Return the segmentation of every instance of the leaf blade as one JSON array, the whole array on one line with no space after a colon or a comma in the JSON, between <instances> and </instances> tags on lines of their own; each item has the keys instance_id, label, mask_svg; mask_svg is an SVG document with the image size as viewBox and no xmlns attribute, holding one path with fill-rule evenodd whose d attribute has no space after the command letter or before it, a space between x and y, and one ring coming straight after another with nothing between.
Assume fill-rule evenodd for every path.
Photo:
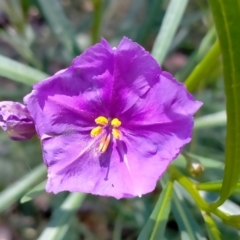
<instances>
[{"instance_id":1,"label":"leaf blade","mask_svg":"<svg viewBox=\"0 0 240 240\"><path fill-rule=\"evenodd\" d=\"M180 23L180 21L183 15L188 2L188 0L181 0L183 1L175 0L171 0L169 4L160 29L156 39L153 46L152 53L152 54L160 65L162 64L165 58L170 47L170 45L175 34Z\"/></svg>"},{"instance_id":2,"label":"leaf blade","mask_svg":"<svg viewBox=\"0 0 240 240\"><path fill-rule=\"evenodd\" d=\"M56 0L51 0L51 4L49 4L49 0L38 0L38 2L44 14L44 15L48 22L52 30L57 37L62 43L68 51L72 57L76 56L76 55L80 54L80 51L75 40L74 32L73 31L67 19L60 3Z\"/></svg>"},{"instance_id":3,"label":"leaf blade","mask_svg":"<svg viewBox=\"0 0 240 240\"><path fill-rule=\"evenodd\" d=\"M150 216L147 222L143 228L139 236L138 235L138 240L144 240L148 239L153 240L158 239L162 239L164 235L164 232L166 225L169 213L170 213L171 201L170 201L172 193L173 187L173 181L169 181L162 191L153 211Z\"/></svg>"},{"instance_id":4,"label":"leaf blade","mask_svg":"<svg viewBox=\"0 0 240 240\"><path fill-rule=\"evenodd\" d=\"M32 200L35 196L36 197L45 192L45 189L46 181L44 181L40 183L33 188L29 191L20 199L20 203L25 203Z\"/></svg>"},{"instance_id":5,"label":"leaf blade","mask_svg":"<svg viewBox=\"0 0 240 240\"><path fill-rule=\"evenodd\" d=\"M38 240L47 240L45 239L52 240L62 240L70 226L71 220L73 216L76 212L84 200L84 199L86 195L85 194L77 193L70 193L69 195L63 203L56 209L55 210L51 219L48 225L39 237Z\"/></svg>"},{"instance_id":6,"label":"leaf blade","mask_svg":"<svg viewBox=\"0 0 240 240\"><path fill-rule=\"evenodd\" d=\"M1 55L0 56L0 76L8 78L14 81L20 82L31 86L31 85L40 81L48 77L48 75L38 70L18 62Z\"/></svg>"},{"instance_id":7,"label":"leaf blade","mask_svg":"<svg viewBox=\"0 0 240 240\"><path fill-rule=\"evenodd\" d=\"M206 238L202 236L202 233L200 227L193 216L191 211L190 211L185 203L180 190L179 189L176 184L176 186L174 186L173 198L172 199L173 203L172 207L174 218L176 219L180 232L181 230L181 235L183 240L206 240Z\"/></svg>"},{"instance_id":8,"label":"leaf blade","mask_svg":"<svg viewBox=\"0 0 240 240\"><path fill-rule=\"evenodd\" d=\"M4 210L4 209L8 207L21 197L21 196L45 178L46 178L46 168L44 165L40 165L33 170L22 178L16 182L11 185L3 191L0 194L0 212Z\"/></svg>"},{"instance_id":9,"label":"leaf blade","mask_svg":"<svg viewBox=\"0 0 240 240\"><path fill-rule=\"evenodd\" d=\"M209 4L211 8L215 23L223 58L223 66L226 101L227 125L226 150L224 176L222 188L219 200L211 205L214 207L220 206L229 196L233 191L237 184L240 174L240 106L240 94L239 96L240 86L239 82L240 76L240 68L238 67L240 62L240 48L239 44L240 40L240 29L232 22L240 22L240 2L237 0L223 1L225 0L209 0Z\"/></svg>"}]
</instances>

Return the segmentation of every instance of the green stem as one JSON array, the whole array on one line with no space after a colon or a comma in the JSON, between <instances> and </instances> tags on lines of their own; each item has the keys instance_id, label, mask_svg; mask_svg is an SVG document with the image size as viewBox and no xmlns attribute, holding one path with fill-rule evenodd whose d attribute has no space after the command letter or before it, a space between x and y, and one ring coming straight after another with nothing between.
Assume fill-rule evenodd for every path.
<instances>
[{"instance_id":1,"label":"green stem","mask_svg":"<svg viewBox=\"0 0 240 240\"><path fill-rule=\"evenodd\" d=\"M179 182L179 184L183 186L191 195L199 207L200 208L206 211L211 211L210 209L210 205L204 201L198 192L198 191L193 183L186 177L175 167L172 165L169 166L168 171L173 179Z\"/></svg>"},{"instance_id":2,"label":"green stem","mask_svg":"<svg viewBox=\"0 0 240 240\"><path fill-rule=\"evenodd\" d=\"M202 212L202 215L205 221L207 228L208 236L210 240L220 240L222 239L220 231L219 231L217 226L210 214L206 212Z\"/></svg>"},{"instance_id":3,"label":"green stem","mask_svg":"<svg viewBox=\"0 0 240 240\"><path fill-rule=\"evenodd\" d=\"M210 191L220 191L222 187L222 179L221 181L211 182L196 184L196 188L199 190ZM239 193L240 189L239 191L240 187L240 183L238 183L236 189L235 188L234 193Z\"/></svg>"},{"instance_id":4,"label":"green stem","mask_svg":"<svg viewBox=\"0 0 240 240\"><path fill-rule=\"evenodd\" d=\"M100 30L102 14L102 0L92 0L94 9L93 12L93 17L92 34L92 44L99 42L100 38Z\"/></svg>"},{"instance_id":5,"label":"green stem","mask_svg":"<svg viewBox=\"0 0 240 240\"><path fill-rule=\"evenodd\" d=\"M235 215L231 216L228 214L223 212L217 208L213 208L212 206L213 205L208 203L201 197L195 184L182 174L177 168L172 165L168 168L169 175L170 174L172 178L172 179L178 181L180 185L182 185L188 192L192 197L197 205L202 211L212 213L217 216L224 221L225 224L235 227L239 229L240 229L240 215Z\"/></svg>"}]
</instances>

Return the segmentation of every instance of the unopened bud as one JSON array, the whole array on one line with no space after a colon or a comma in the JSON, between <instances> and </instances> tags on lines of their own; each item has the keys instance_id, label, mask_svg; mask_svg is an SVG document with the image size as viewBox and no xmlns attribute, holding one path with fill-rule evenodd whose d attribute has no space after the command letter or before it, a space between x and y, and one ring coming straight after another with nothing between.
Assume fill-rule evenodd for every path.
<instances>
[{"instance_id":1,"label":"unopened bud","mask_svg":"<svg viewBox=\"0 0 240 240\"><path fill-rule=\"evenodd\" d=\"M203 174L204 170L204 168L201 163L197 162L191 162L193 163L189 164L188 169L189 173L194 177L199 177Z\"/></svg>"},{"instance_id":2,"label":"unopened bud","mask_svg":"<svg viewBox=\"0 0 240 240\"><path fill-rule=\"evenodd\" d=\"M4 102L0 102L0 127L5 131L8 133L10 139L18 141L22 140L26 140L32 138L36 133L35 127L32 119L26 107L20 103L8 101L2 101Z\"/></svg>"}]
</instances>

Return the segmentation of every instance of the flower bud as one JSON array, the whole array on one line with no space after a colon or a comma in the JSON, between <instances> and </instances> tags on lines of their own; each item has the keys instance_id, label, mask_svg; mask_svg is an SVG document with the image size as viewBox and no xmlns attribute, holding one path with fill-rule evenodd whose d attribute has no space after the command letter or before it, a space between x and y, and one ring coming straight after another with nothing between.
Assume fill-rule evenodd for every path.
<instances>
[{"instance_id":1,"label":"flower bud","mask_svg":"<svg viewBox=\"0 0 240 240\"><path fill-rule=\"evenodd\" d=\"M193 162L188 166L188 170L191 175L191 176L195 177L199 177L203 174L204 170L204 168L201 163L197 162Z\"/></svg>"},{"instance_id":2,"label":"flower bud","mask_svg":"<svg viewBox=\"0 0 240 240\"><path fill-rule=\"evenodd\" d=\"M18 141L22 140L26 140L32 138L36 133L35 127L32 119L26 107L20 103L8 101L2 101L4 102L0 102L0 127L5 131L8 133L10 139Z\"/></svg>"}]
</instances>

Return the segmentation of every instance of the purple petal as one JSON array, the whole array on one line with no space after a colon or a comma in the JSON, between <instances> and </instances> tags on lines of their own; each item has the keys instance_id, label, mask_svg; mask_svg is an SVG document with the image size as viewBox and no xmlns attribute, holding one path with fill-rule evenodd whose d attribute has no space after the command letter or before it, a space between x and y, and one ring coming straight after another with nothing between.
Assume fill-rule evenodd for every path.
<instances>
[{"instance_id":1,"label":"purple petal","mask_svg":"<svg viewBox=\"0 0 240 240\"><path fill-rule=\"evenodd\" d=\"M170 123L183 118L187 116L192 119L194 113L201 107L202 103L194 100L193 96L187 92L186 88L183 84L176 81L170 74L166 72L162 72L157 83L150 90L144 97L140 98L136 102L132 107L127 109L120 114L123 127L127 127L133 125L151 125L161 123Z\"/></svg>"},{"instance_id":2,"label":"purple petal","mask_svg":"<svg viewBox=\"0 0 240 240\"><path fill-rule=\"evenodd\" d=\"M131 183L132 177L127 168L126 164L122 161L116 148L111 144L105 154L101 155L97 150L99 139L91 139L84 138L80 139L78 134L73 134L66 136L60 136L47 139L43 141L44 155L45 162L48 167L48 179L46 189L49 192L57 193L61 191L83 192L106 196L113 196L117 198L133 196L137 195L135 187Z\"/></svg>"},{"instance_id":3,"label":"purple petal","mask_svg":"<svg viewBox=\"0 0 240 240\"><path fill-rule=\"evenodd\" d=\"M43 140L44 153L45 159L49 159L46 163L48 167L48 174L47 191L57 193L61 191L83 192L106 196L111 196L118 198L140 196L149 192L155 188L157 181L166 170L171 161L178 155L183 145L190 141L190 133L194 121L186 119L176 123L181 124L182 128L178 128L175 124L167 124L153 127L149 127L143 130L135 129L124 131L124 136L123 141L118 141L110 146L106 153L101 156L97 150L99 139L87 139L87 136L80 139L78 134L74 134L66 136L60 136Z\"/></svg>"},{"instance_id":4,"label":"purple petal","mask_svg":"<svg viewBox=\"0 0 240 240\"><path fill-rule=\"evenodd\" d=\"M133 106L139 99L145 96L148 92L159 80L159 76L161 72L161 69L155 59L146 51L138 44L133 42L129 38L124 37L114 52L114 82L112 88L112 102L111 100L112 115L117 116L122 112Z\"/></svg>"}]
</instances>

